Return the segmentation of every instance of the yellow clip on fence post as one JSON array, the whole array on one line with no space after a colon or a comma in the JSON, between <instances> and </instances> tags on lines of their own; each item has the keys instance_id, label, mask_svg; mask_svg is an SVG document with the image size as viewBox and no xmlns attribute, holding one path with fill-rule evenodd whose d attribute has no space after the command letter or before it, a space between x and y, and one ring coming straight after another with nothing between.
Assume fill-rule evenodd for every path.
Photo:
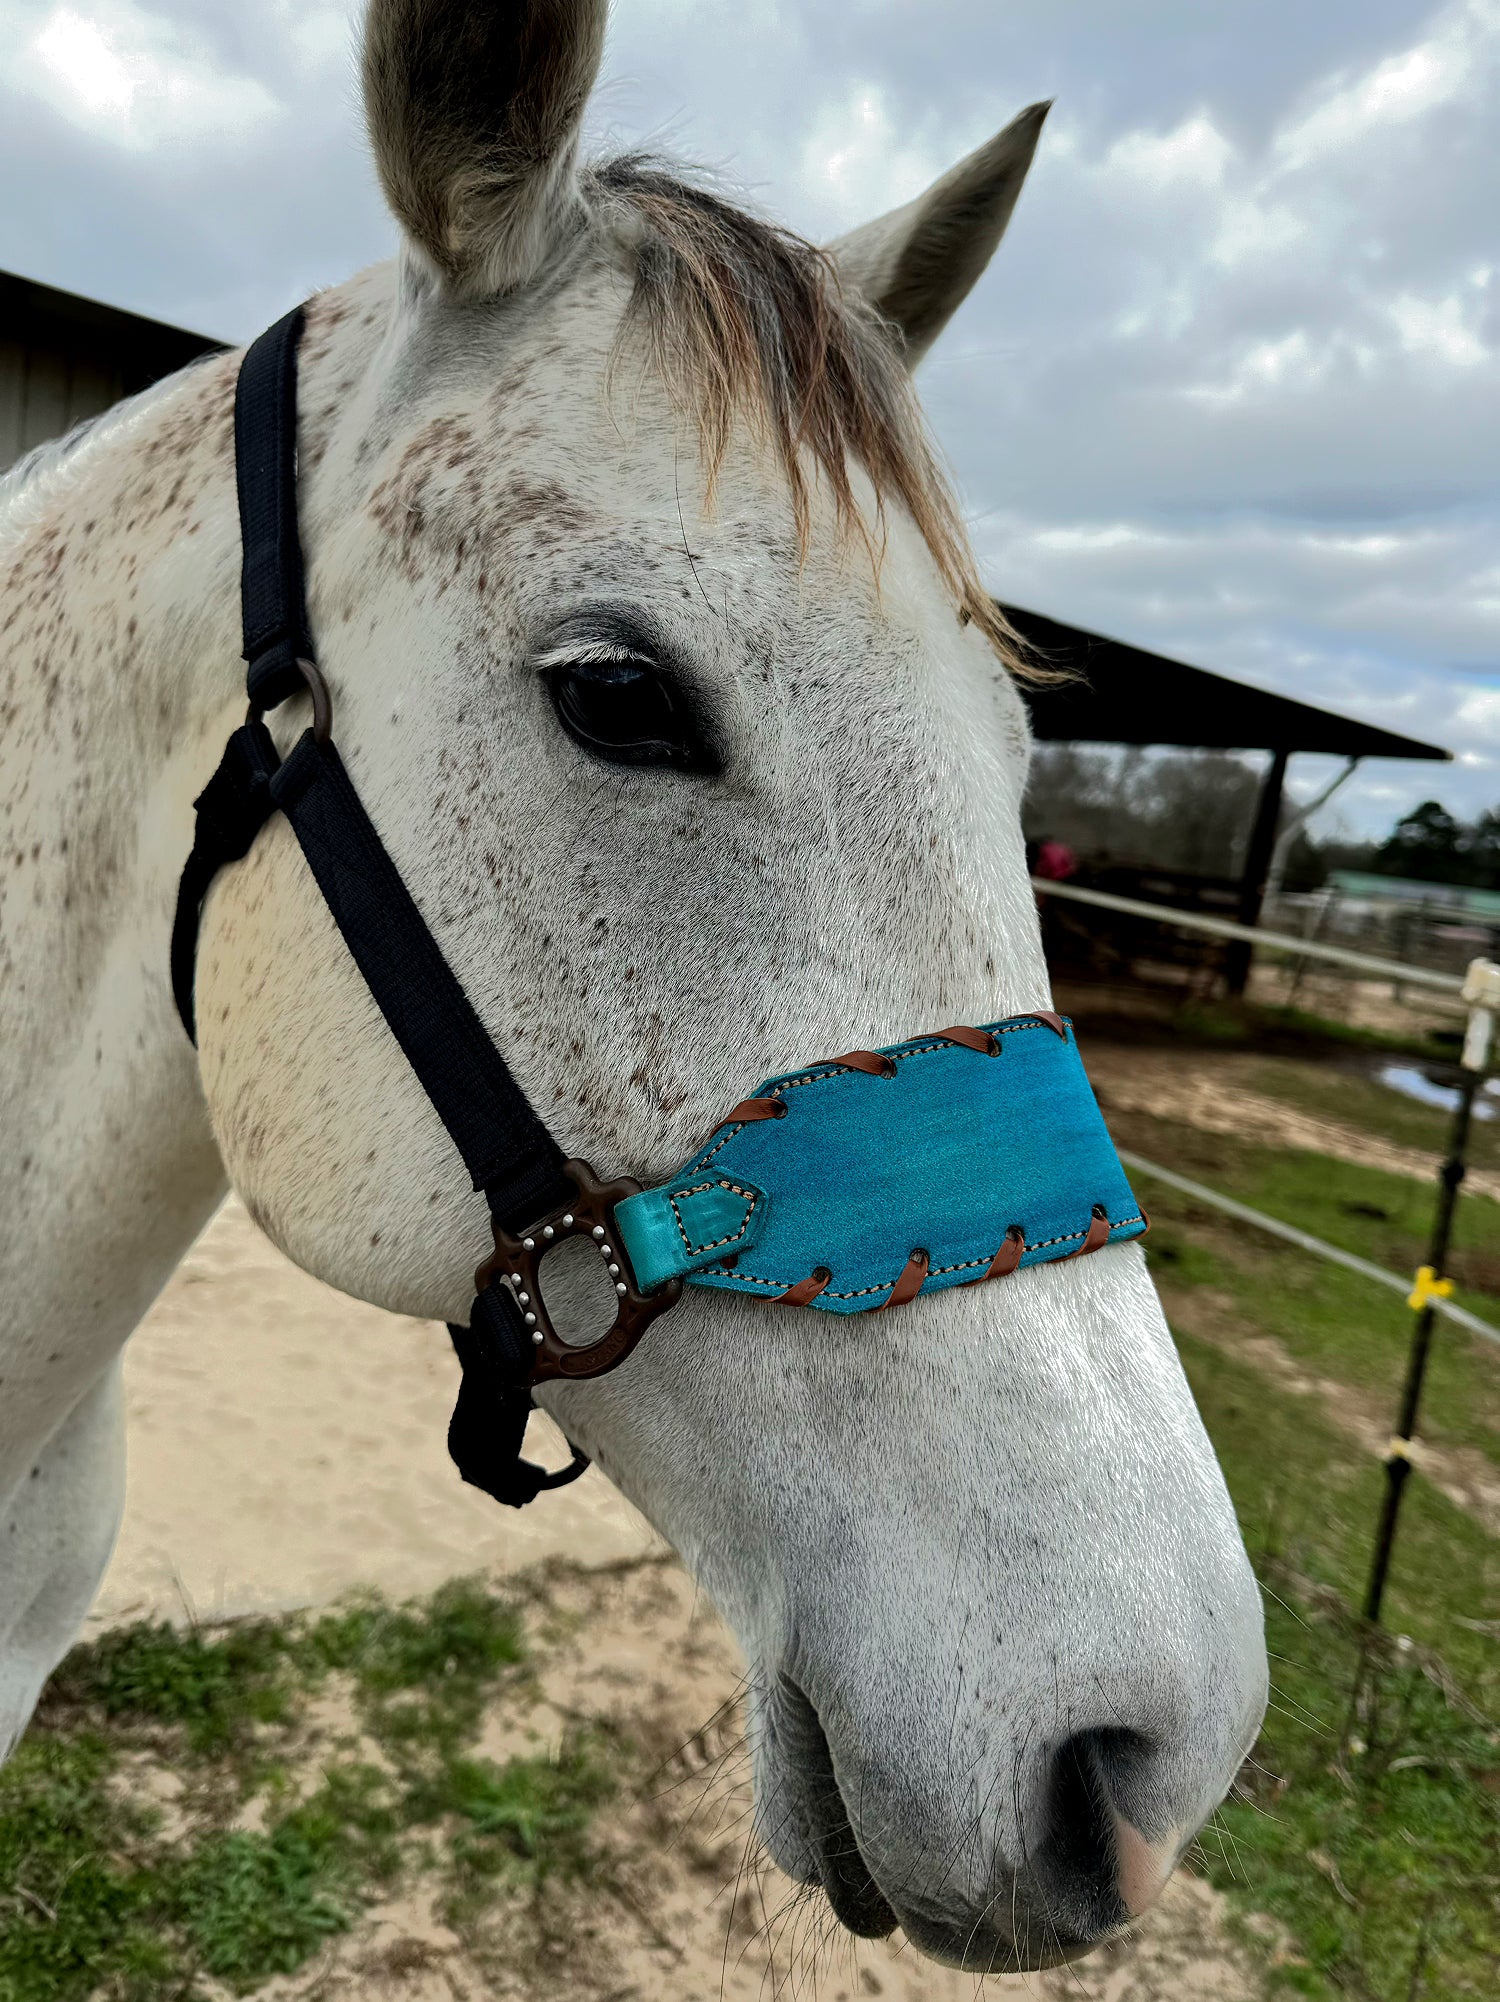
<instances>
[{"instance_id":1,"label":"yellow clip on fence post","mask_svg":"<svg viewBox=\"0 0 1500 2002\"><path fill-rule=\"evenodd\" d=\"M1386 1490L1364 1606L1365 1618L1373 1624L1379 1620L1403 1490L1411 1470L1410 1442L1416 1433L1420 1403L1435 1319L1434 1304L1452 1295L1452 1280L1439 1276L1449 1256L1457 1198L1464 1178L1474 1104L1489 1057L1495 1015L1500 1012L1500 964L1478 959L1470 964L1461 992L1469 1013L1448 1153L1439 1174L1438 1196L1426 1264L1417 1270L1408 1303L1416 1317L1400 1411L1386 1465ZM1394 1441L1408 1442L1405 1451L1398 1450Z\"/></svg>"},{"instance_id":2,"label":"yellow clip on fence post","mask_svg":"<svg viewBox=\"0 0 1500 2002\"><path fill-rule=\"evenodd\" d=\"M1408 1296L1407 1304L1412 1311L1420 1312L1436 1298L1449 1298L1453 1292L1453 1281L1447 1277L1439 1278L1433 1266L1424 1264L1416 1273L1412 1292Z\"/></svg>"}]
</instances>

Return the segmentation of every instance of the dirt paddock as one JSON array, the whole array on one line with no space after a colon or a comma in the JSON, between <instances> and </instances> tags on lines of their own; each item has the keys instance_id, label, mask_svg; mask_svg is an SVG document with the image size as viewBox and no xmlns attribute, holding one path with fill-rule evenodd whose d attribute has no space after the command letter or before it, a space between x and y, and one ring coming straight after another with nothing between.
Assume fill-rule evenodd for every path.
<instances>
[{"instance_id":1,"label":"dirt paddock","mask_svg":"<svg viewBox=\"0 0 1500 2002\"><path fill-rule=\"evenodd\" d=\"M596 1472L521 1513L502 1509L457 1480L444 1440L459 1373L443 1327L404 1319L349 1299L292 1267L231 1199L210 1223L132 1339L127 1351L128 1471L125 1522L94 1613L96 1625L154 1612L201 1620L320 1603L357 1584L400 1595L423 1592L462 1572L517 1570L557 1554L602 1563L663 1548L643 1518ZM538 1415L529 1434L528 1453L556 1464L567 1457L554 1428Z\"/></svg>"},{"instance_id":2,"label":"dirt paddock","mask_svg":"<svg viewBox=\"0 0 1500 2002\"><path fill-rule=\"evenodd\" d=\"M354 1586L374 1585L397 1595L425 1592L458 1573L515 1571L556 1555L601 1568L666 1551L647 1524L596 1472L518 1516L461 1487L445 1455L444 1430L457 1376L445 1331L354 1303L289 1266L232 1201L214 1219L135 1336L128 1353L129 1475L125 1524L92 1621L94 1627L151 1613L198 1620L323 1602ZM1205 1883L1183 1876L1139 1933L1070 1970L991 1982L933 1967L896 1942L856 1947L816 1922L817 1954L777 1955L763 1922L792 1892L770 1872L754 1882L759 1917L745 1917L742 1839L716 1850L696 1839L663 1853L641 1939L616 1941L627 1972L614 1994L666 2002L803 1994L833 2002L882 1995L904 2002L972 2002L977 1991L1082 1997L1088 2002L1248 2002L1260 1992L1249 1957L1231 1940L1221 1899ZM687 1739L733 1691L739 1670L729 1639L674 1565L649 1567L670 1589L620 1604L590 1626L575 1672L647 1691L661 1727ZM284 1997L399 1995L409 2002L493 1995L430 1924L422 1979L387 1985L388 1942L411 1937L420 1914L380 1908L315 1966L261 1994ZM557 1436L534 1420L533 1445L556 1455Z\"/></svg>"}]
</instances>

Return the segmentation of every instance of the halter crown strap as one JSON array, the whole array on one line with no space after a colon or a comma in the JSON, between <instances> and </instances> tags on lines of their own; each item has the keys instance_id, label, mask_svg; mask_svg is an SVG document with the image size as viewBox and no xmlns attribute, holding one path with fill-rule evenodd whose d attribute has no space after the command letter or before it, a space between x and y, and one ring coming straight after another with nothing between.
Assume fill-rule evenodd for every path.
<instances>
[{"instance_id":1,"label":"halter crown strap","mask_svg":"<svg viewBox=\"0 0 1500 2002\"><path fill-rule=\"evenodd\" d=\"M282 763L259 713L308 688L312 650L297 513L297 356L304 315L300 306L251 344L241 363L235 406L237 485L243 550L242 607L251 719L231 736L220 765L196 802L196 835L180 883L171 954L174 997L185 1028L195 1041L193 974L202 902L220 866L243 857L272 811L283 811L359 971L499 1225L516 1232L570 1196L561 1152L485 1030L379 838L332 743L311 728ZM531 1341L510 1289L496 1279L476 1297L469 1327L449 1326L464 1373L448 1441L463 1478L511 1506L522 1506L541 1490L574 1478L589 1464L577 1450L569 1467L549 1474L518 1457L530 1402Z\"/></svg>"},{"instance_id":2,"label":"halter crown strap","mask_svg":"<svg viewBox=\"0 0 1500 2002\"><path fill-rule=\"evenodd\" d=\"M297 523L297 354L305 317L301 304L256 339L246 355L238 378L235 409L236 470L242 539L241 606L248 693L255 707L267 709L303 689L298 660L314 656L306 604L303 559Z\"/></svg>"}]
</instances>

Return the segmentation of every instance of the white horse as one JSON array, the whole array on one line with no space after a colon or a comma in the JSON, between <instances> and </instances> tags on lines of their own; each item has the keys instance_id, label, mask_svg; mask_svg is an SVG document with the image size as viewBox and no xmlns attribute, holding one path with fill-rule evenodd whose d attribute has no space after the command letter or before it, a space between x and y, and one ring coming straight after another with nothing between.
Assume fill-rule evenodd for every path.
<instances>
[{"instance_id":1,"label":"white horse","mask_svg":"<svg viewBox=\"0 0 1500 2002\"><path fill-rule=\"evenodd\" d=\"M671 1169L755 1079L823 1054L1050 1004L1018 822L1028 727L1006 648L915 415L907 376L987 263L1019 193L1045 110L1036 106L909 205L819 253L659 165L578 166L576 134L600 56L606 0L371 0L365 51L366 104L381 178L405 236L401 257L314 300L302 353L300 458L311 611L344 757L393 857L487 1027L566 1150L646 1179ZM1082 1951L1148 1905L1232 1780L1262 1715L1265 1669L1259 1601L1229 1501L1137 1248L1122 1246L845 1322L692 1289L616 1374L547 1388L540 1400L675 1545L734 1628L750 1665L759 1826L774 1857L864 1935L901 1925L925 1951L981 1969L1035 1966ZM407 1314L461 1319L489 1239L486 1213L353 965L284 821L210 895L198 955L198 1057L172 1011L166 943L193 800L242 712L230 355L196 365L13 478L0 515L0 1109L0 1745L11 1743L88 1607L115 1535L123 1487L119 1351L229 1182L298 1264L352 1294ZM296 702L274 724L283 746L303 724Z\"/></svg>"}]
</instances>

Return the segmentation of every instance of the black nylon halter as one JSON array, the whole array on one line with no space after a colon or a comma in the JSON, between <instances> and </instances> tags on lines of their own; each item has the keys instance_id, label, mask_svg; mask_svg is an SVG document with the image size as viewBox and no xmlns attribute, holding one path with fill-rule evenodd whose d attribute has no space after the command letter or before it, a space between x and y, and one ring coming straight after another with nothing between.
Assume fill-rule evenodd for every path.
<instances>
[{"instance_id":1,"label":"black nylon halter","mask_svg":"<svg viewBox=\"0 0 1500 2002\"><path fill-rule=\"evenodd\" d=\"M481 1024L378 836L330 739L308 619L297 513L297 356L304 315L300 306L251 344L240 367L235 408L237 483L243 551L242 611L250 718L230 737L220 764L197 801L195 838L181 878L171 946L172 991L185 1028L195 1042L194 963L202 902L219 867L243 857L274 810L284 813L360 972L499 1226L513 1235L568 1201L573 1186L563 1172L563 1155ZM532 1342L513 1292L497 1278L476 1295L468 1327L448 1325L464 1373L447 1439L462 1478L512 1507L577 1477L589 1463L576 1447L568 1467L548 1473L519 1457L531 1403ZM282 762L261 715L290 696L314 691L315 721Z\"/></svg>"}]
</instances>

